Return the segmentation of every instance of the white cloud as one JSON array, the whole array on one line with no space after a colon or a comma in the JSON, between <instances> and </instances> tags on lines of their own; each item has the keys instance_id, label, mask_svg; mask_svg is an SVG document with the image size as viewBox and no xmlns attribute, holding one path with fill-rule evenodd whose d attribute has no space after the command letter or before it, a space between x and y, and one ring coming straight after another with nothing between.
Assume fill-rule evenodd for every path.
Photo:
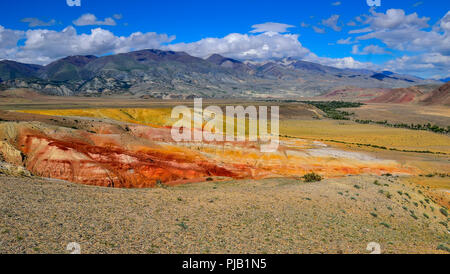
<instances>
[{"instance_id":1,"label":"white cloud","mask_svg":"<svg viewBox=\"0 0 450 274\"><path fill-rule=\"evenodd\" d=\"M341 4L341 2L339 1L335 1L337 2L333 2L332 5L335 6L340 6Z\"/></svg>"},{"instance_id":2,"label":"white cloud","mask_svg":"<svg viewBox=\"0 0 450 274\"><path fill-rule=\"evenodd\" d=\"M253 30L249 32L254 33L274 32L277 33L284 33L288 31L287 29L295 27L296 26L286 24L270 22L266 22L268 23L258 24L256 24L252 26Z\"/></svg>"},{"instance_id":3,"label":"white cloud","mask_svg":"<svg viewBox=\"0 0 450 274\"><path fill-rule=\"evenodd\" d=\"M372 29L368 27L360 29L358 29L349 31L349 34L354 34L363 33L372 32Z\"/></svg>"},{"instance_id":4,"label":"white cloud","mask_svg":"<svg viewBox=\"0 0 450 274\"><path fill-rule=\"evenodd\" d=\"M116 23L114 19L110 17L104 19L103 21L99 20L98 19L94 14L86 13L77 19L73 21L73 24L77 26L99 25L101 25L115 26L117 24Z\"/></svg>"},{"instance_id":5,"label":"white cloud","mask_svg":"<svg viewBox=\"0 0 450 274\"><path fill-rule=\"evenodd\" d=\"M0 48L4 48L4 49L16 47L17 43L20 39L24 37L25 32L23 31L7 29L0 25Z\"/></svg>"},{"instance_id":6,"label":"white cloud","mask_svg":"<svg viewBox=\"0 0 450 274\"><path fill-rule=\"evenodd\" d=\"M306 28L310 26L310 25L304 22L301 22L300 26L304 28Z\"/></svg>"},{"instance_id":7,"label":"white cloud","mask_svg":"<svg viewBox=\"0 0 450 274\"><path fill-rule=\"evenodd\" d=\"M420 52L435 52L450 56L450 11L435 25L431 31L426 30L429 26L428 22L430 18L424 17L420 17L415 13L406 15L404 11L400 9L390 9L383 13L377 13L373 11L371 16L367 16L365 22L369 26L362 29L350 31L351 34L367 32L368 33L356 38L359 40L378 39L390 48L403 51Z\"/></svg>"},{"instance_id":8,"label":"white cloud","mask_svg":"<svg viewBox=\"0 0 450 274\"><path fill-rule=\"evenodd\" d=\"M346 45L353 44L356 42L351 40L353 39L350 37L349 37L345 39L339 39L337 42L337 44L342 44Z\"/></svg>"},{"instance_id":9,"label":"white cloud","mask_svg":"<svg viewBox=\"0 0 450 274\"><path fill-rule=\"evenodd\" d=\"M322 24L331 28L336 31L341 31L342 28L339 26L338 26L340 15L332 15L330 18L322 20Z\"/></svg>"},{"instance_id":10,"label":"white cloud","mask_svg":"<svg viewBox=\"0 0 450 274\"><path fill-rule=\"evenodd\" d=\"M311 62L320 63L320 64L339 68L344 69L344 68L357 69L367 69L378 70L381 68L380 67L372 63L360 62L356 60L352 57L334 58L323 57L319 57L313 54L311 54L304 58L306 60Z\"/></svg>"},{"instance_id":11,"label":"white cloud","mask_svg":"<svg viewBox=\"0 0 450 274\"><path fill-rule=\"evenodd\" d=\"M14 57L18 50L17 47L17 42L24 37L24 32L22 31L7 29L0 25L0 60L5 59L14 59Z\"/></svg>"},{"instance_id":12,"label":"white cloud","mask_svg":"<svg viewBox=\"0 0 450 274\"><path fill-rule=\"evenodd\" d=\"M449 74L450 60L450 56L446 56L438 53L425 53L420 55L412 56L404 56L388 61L385 65L385 69L390 70L397 71L402 73L411 74L421 75L425 77L434 77L441 76L441 78L446 78Z\"/></svg>"},{"instance_id":13,"label":"white cloud","mask_svg":"<svg viewBox=\"0 0 450 274\"><path fill-rule=\"evenodd\" d=\"M324 34L325 33L325 29L317 27L318 26L314 26L312 27L315 32L317 33Z\"/></svg>"},{"instance_id":14,"label":"white cloud","mask_svg":"<svg viewBox=\"0 0 450 274\"><path fill-rule=\"evenodd\" d=\"M89 34L78 34L73 26L69 26L61 31L57 31L41 29L35 30L28 30L25 34L26 41L24 45L16 48L16 53L12 56L6 57L26 63L34 63L45 64L60 58L72 55L86 55L90 54L97 55L101 55L109 53L114 53L127 52L133 50L152 48L160 48L163 44L171 42L175 37L151 32L147 33L136 32L128 36L116 36L110 31L99 28L92 29ZM0 55L0 58L6 58Z\"/></svg>"},{"instance_id":15,"label":"white cloud","mask_svg":"<svg viewBox=\"0 0 450 274\"><path fill-rule=\"evenodd\" d=\"M408 15L405 14L404 10L400 9L388 9L385 14L372 11L372 16L369 16L365 23L370 25L372 29L377 30L390 30L402 28L425 28L429 26L427 22L431 19L426 17L419 18L416 12Z\"/></svg>"},{"instance_id":16,"label":"white cloud","mask_svg":"<svg viewBox=\"0 0 450 274\"><path fill-rule=\"evenodd\" d=\"M363 55L382 54L392 54L381 47L377 45L369 45L365 47L361 50L359 50L359 45L354 45L352 48L352 54L359 55Z\"/></svg>"},{"instance_id":17,"label":"white cloud","mask_svg":"<svg viewBox=\"0 0 450 274\"><path fill-rule=\"evenodd\" d=\"M118 20L121 20L123 17L123 15L121 14L114 14L113 17Z\"/></svg>"},{"instance_id":18,"label":"white cloud","mask_svg":"<svg viewBox=\"0 0 450 274\"><path fill-rule=\"evenodd\" d=\"M207 38L191 43L181 43L169 45L166 48L176 51L184 51L194 56L203 58L215 53L230 57L244 60L253 59L263 59L289 57L303 57L311 52L302 46L298 39L298 35L294 34L283 34L271 32L261 33L262 34L253 35L234 33L228 35L222 38Z\"/></svg>"},{"instance_id":19,"label":"white cloud","mask_svg":"<svg viewBox=\"0 0 450 274\"><path fill-rule=\"evenodd\" d=\"M37 18L24 18L20 21L28 24L29 27L48 26L52 26L56 24L56 20L52 19L47 22L41 20Z\"/></svg>"}]
</instances>

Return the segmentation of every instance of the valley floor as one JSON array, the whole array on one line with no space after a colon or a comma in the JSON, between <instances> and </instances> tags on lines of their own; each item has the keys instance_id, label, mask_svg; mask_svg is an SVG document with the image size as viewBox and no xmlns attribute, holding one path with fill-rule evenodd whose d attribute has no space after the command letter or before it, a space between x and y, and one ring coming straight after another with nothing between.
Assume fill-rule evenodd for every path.
<instances>
[{"instance_id":1,"label":"valley floor","mask_svg":"<svg viewBox=\"0 0 450 274\"><path fill-rule=\"evenodd\" d=\"M175 143L170 136L170 111L174 105L189 103L172 101L164 102L114 98L105 99L45 97L24 91L0 103L0 253L68 253L66 246L73 241L81 245L81 253L369 253L366 246L371 242L380 243L382 253L450 253L450 236L448 210L450 206L450 137L444 134L328 119L325 113L312 106L299 103L282 103L280 110L280 145L277 153L263 154L252 143ZM449 125L448 108L437 109L421 117L418 109L404 107L403 117L422 123L434 121ZM401 115L393 106L386 110L368 105L355 111L356 117L377 121ZM326 178L319 182L305 183L301 176L313 171ZM233 103L226 101L204 103L222 106ZM260 104L249 102L232 102L240 104Z\"/></svg>"}]
</instances>

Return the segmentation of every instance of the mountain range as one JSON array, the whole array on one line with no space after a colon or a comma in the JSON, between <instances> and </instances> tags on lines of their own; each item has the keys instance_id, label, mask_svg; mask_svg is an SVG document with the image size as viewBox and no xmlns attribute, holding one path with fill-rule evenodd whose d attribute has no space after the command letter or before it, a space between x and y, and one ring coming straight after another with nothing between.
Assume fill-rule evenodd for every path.
<instances>
[{"instance_id":1,"label":"mountain range","mask_svg":"<svg viewBox=\"0 0 450 274\"><path fill-rule=\"evenodd\" d=\"M278 59L261 62L241 61L214 54L205 59L192 56L188 53L150 49L99 57L91 55L83 56L70 56L55 61L45 66L26 64L8 60L0 61L0 88L31 88L45 94L67 96L96 96L116 94L158 98L186 98L193 95L211 98L248 97L255 98L293 98L313 96L324 94L337 87L349 85L360 88L402 88L416 85L437 83L437 81L423 79L413 76L384 71L379 72L359 69L342 69L291 58Z\"/></svg>"}]
</instances>

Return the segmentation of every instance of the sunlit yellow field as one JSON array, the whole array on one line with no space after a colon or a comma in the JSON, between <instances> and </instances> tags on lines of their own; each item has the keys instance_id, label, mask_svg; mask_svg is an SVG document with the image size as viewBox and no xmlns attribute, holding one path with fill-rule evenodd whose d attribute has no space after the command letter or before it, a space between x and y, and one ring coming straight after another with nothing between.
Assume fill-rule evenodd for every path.
<instances>
[{"instance_id":1,"label":"sunlit yellow field","mask_svg":"<svg viewBox=\"0 0 450 274\"><path fill-rule=\"evenodd\" d=\"M24 110L19 112L38 114L60 116L75 116L99 118L107 118L125 122L155 126L167 126L171 125L172 121L170 118L171 112L171 108L102 108L98 109L72 109L50 110Z\"/></svg>"},{"instance_id":2,"label":"sunlit yellow field","mask_svg":"<svg viewBox=\"0 0 450 274\"><path fill-rule=\"evenodd\" d=\"M350 143L356 143L383 146L387 148L394 148L400 150L427 151L450 153L450 137L443 135L425 131L419 131L404 129L392 128L376 125L357 124L349 121L321 120L312 121L304 120L285 120L280 122L280 134L291 136L323 140L332 140Z\"/></svg>"}]
</instances>

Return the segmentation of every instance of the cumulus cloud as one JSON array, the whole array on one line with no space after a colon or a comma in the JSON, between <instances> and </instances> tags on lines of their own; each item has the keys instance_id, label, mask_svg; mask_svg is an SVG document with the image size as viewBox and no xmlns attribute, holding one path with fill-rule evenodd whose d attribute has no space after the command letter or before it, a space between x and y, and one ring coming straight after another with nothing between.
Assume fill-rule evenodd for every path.
<instances>
[{"instance_id":1,"label":"cumulus cloud","mask_svg":"<svg viewBox=\"0 0 450 274\"><path fill-rule=\"evenodd\" d=\"M385 69L397 71L404 73L411 74L421 75L425 77L446 78L449 74L450 60L450 56L446 56L439 53L426 53L413 56L404 56L388 61L385 65Z\"/></svg>"},{"instance_id":2,"label":"cumulus cloud","mask_svg":"<svg viewBox=\"0 0 450 274\"><path fill-rule=\"evenodd\" d=\"M385 14L372 11L372 16L369 16L366 22L368 24L375 30L390 30L402 28L425 28L429 26L427 22L431 19L427 17L420 18L417 13L413 13L408 15L405 14L404 10L400 9L388 9Z\"/></svg>"},{"instance_id":3,"label":"cumulus cloud","mask_svg":"<svg viewBox=\"0 0 450 274\"><path fill-rule=\"evenodd\" d=\"M0 25L0 48L9 48L16 47L18 41L24 37L25 32L23 31L7 29Z\"/></svg>"},{"instance_id":4,"label":"cumulus cloud","mask_svg":"<svg viewBox=\"0 0 450 274\"><path fill-rule=\"evenodd\" d=\"M17 38L14 46L16 51L13 56L0 57L14 59L26 63L34 63L45 64L59 58L71 55L86 55L90 54L97 55L101 55L109 53L118 53L141 49L152 48L160 48L166 43L173 41L176 37L163 34L158 34L153 32L145 33L137 32L127 36L116 36L110 31L99 28L92 29L89 34L78 34L74 27L69 26L61 31L56 31L43 29L33 30L28 30L25 34L25 42L23 46L17 47ZM4 45L0 45L0 49Z\"/></svg>"},{"instance_id":5,"label":"cumulus cloud","mask_svg":"<svg viewBox=\"0 0 450 274\"><path fill-rule=\"evenodd\" d=\"M322 20L322 24L331 28L336 31L341 31L342 28L339 26L338 26L340 15L332 15L330 18Z\"/></svg>"},{"instance_id":6,"label":"cumulus cloud","mask_svg":"<svg viewBox=\"0 0 450 274\"><path fill-rule=\"evenodd\" d=\"M254 29L249 32L254 33L261 33L268 32L283 33L287 32L289 28L293 28L295 26L281 23L268 22L266 23L260 24L256 24L251 27Z\"/></svg>"},{"instance_id":7,"label":"cumulus cloud","mask_svg":"<svg viewBox=\"0 0 450 274\"><path fill-rule=\"evenodd\" d=\"M305 60L312 62L319 63L323 65L325 65L339 68L343 69L347 68L352 69L365 69L378 70L381 68L380 67L372 63L365 62L361 62L356 60L352 57L334 58L323 57L319 57L313 54L311 54L307 56L306 55Z\"/></svg>"},{"instance_id":8,"label":"cumulus cloud","mask_svg":"<svg viewBox=\"0 0 450 274\"><path fill-rule=\"evenodd\" d=\"M99 25L115 26L116 24L115 20L113 18L109 17L104 19L103 21L98 19L94 14L86 13L77 19L73 21L73 24L77 26Z\"/></svg>"},{"instance_id":9,"label":"cumulus cloud","mask_svg":"<svg viewBox=\"0 0 450 274\"><path fill-rule=\"evenodd\" d=\"M307 55L310 51L302 46L298 39L298 35L294 34L283 34L271 32L267 32L256 35L233 33L221 38L207 38L191 43L181 43L168 45L167 48L176 51L184 51L194 56L203 58L215 53L229 57L244 60L248 60L290 57L302 57Z\"/></svg>"},{"instance_id":10,"label":"cumulus cloud","mask_svg":"<svg viewBox=\"0 0 450 274\"><path fill-rule=\"evenodd\" d=\"M18 50L17 48L17 44L20 39L24 38L24 36L25 32L17 30L15 30L7 29L0 25L0 60L5 59L13 59Z\"/></svg>"},{"instance_id":11,"label":"cumulus cloud","mask_svg":"<svg viewBox=\"0 0 450 274\"><path fill-rule=\"evenodd\" d=\"M52 19L46 22L37 18L23 18L21 21L21 22L28 23L28 26L31 27L52 26L56 24L56 20Z\"/></svg>"},{"instance_id":12,"label":"cumulus cloud","mask_svg":"<svg viewBox=\"0 0 450 274\"><path fill-rule=\"evenodd\" d=\"M333 2L332 5L335 6L340 6L341 4L341 2L339 1L335 1L337 2Z\"/></svg>"},{"instance_id":13,"label":"cumulus cloud","mask_svg":"<svg viewBox=\"0 0 450 274\"><path fill-rule=\"evenodd\" d=\"M405 52L404 56L389 61L385 63L385 69L403 73L419 75L427 77L439 75L447 76L450 66L450 10L429 30L429 17L420 17L417 13L407 14L402 9L390 9L383 13L378 13L371 9L371 15L361 16L361 23L366 25L363 29L349 31L352 34L362 34L355 38L360 41L365 40L376 39L382 42L389 48ZM353 49L353 54L383 54L384 49L380 47L369 46L361 50L354 46Z\"/></svg>"},{"instance_id":14,"label":"cumulus cloud","mask_svg":"<svg viewBox=\"0 0 450 274\"><path fill-rule=\"evenodd\" d=\"M448 12L438 23L433 30L429 31L423 30L429 26L428 23L429 18L425 17L420 18L416 13L406 15L403 10L395 10L391 9L386 11L386 14L374 12L372 17L369 17L366 22L370 26L359 31L369 32L356 38L360 40L378 39L391 48L404 51L420 51L437 52L446 55L450 55L450 12ZM349 33L356 33L354 30Z\"/></svg>"},{"instance_id":15,"label":"cumulus cloud","mask_svg":"<svg viewBox=\"0 0 450 274\"><path fill-rule=\"evenodd\" d=\"M361 50L359 50L359 45L354 45L352 48L352 54L361 55L380 54L391 54L390 52L377 45L369 45L365 47Z\"/></svg>"}]
</instances>

